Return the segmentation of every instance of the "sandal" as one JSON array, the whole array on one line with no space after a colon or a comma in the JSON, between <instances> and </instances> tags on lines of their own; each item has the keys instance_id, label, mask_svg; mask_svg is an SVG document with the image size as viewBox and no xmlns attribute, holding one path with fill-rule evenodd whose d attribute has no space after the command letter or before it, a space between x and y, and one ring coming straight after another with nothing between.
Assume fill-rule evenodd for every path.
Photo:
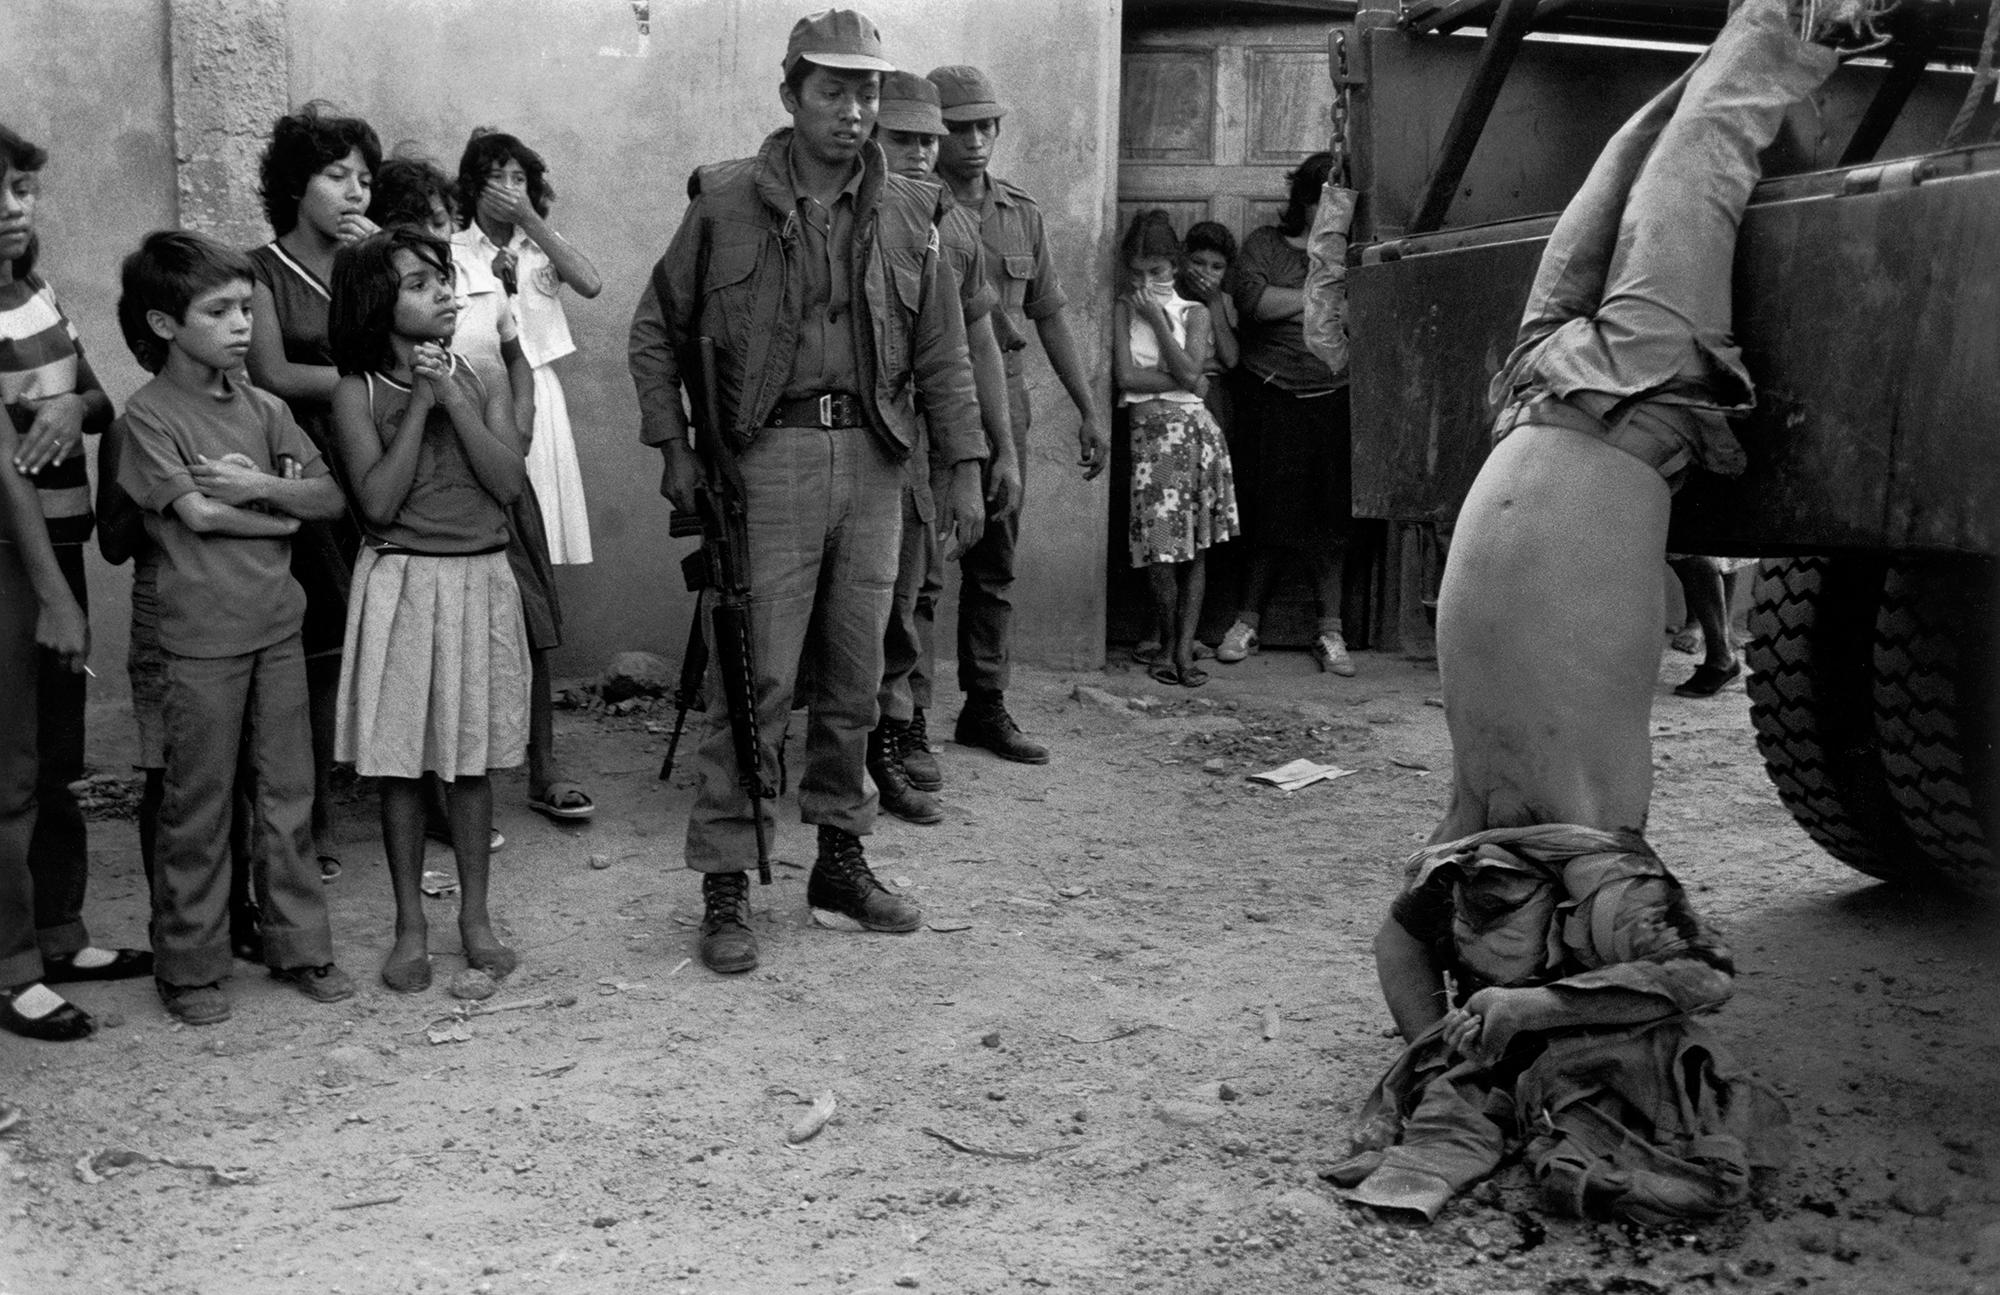
<instances>
[{"instance_id":1,"label":"sandal","mask_svg":"<svg viewBox=\"0 0 2000 1295\"><path fill-rule=\"evenodd\" d=\"M1180 672L1179 683L1185 688L1197 688L1206 684L1210 677L1206 671L1196 666L1191 665Z\"/></svg>"},{"instance_id":2,"label":"sandal","mask_svg":"<svg viewBox=\"0 0 2000 1295\"><path fill-rule=\"evenodd\" d=\"M1177 668L1169 661L1163 661L1155 664L1149 669L1148 674L1154 681L1171 686L1179 686L1182 682L1182 677Z\"/></svg>"},{"instance_id":3,"label":"sandal","mask_svg":"<svg viewBox=\"0 0 2000 1295\"><path fill-rule=\"evenodd\" d=\"M1697 666L1688 679L1673 690L1676 695L1687 697L1713 697L1725 686L1742 675L1742 665L1740 660L1731 663L1726 669L1714 667L1706 663Z\"/></svg>"},{"instance_id":4,"label":"sandal","mask_svg":"<svg viewBox=\"0 0 2000 1295\"><path fill-rule=\"evenodd\" d=\"M551 783L540 798L530 796L528 804L531 809L553 820L559 821L588 819L594 814L595 804L591 797L576 782L564 780Z\"/></svg>"},{"instance_id":5,"label":"sandal","mask_svg":"<svg viewBox=\"0 0 2000 1295\"><path fill-rule=\"evenodd\" d=\"M95 1030L95 1023L91 1017L73 1004L59 1000L60 1005L33 1018L25 1014L15 1005L18 999L32 995L57 997L39 981L10 991L0 991L0 1028L24 1038L54 1042L74 1041L88 1036Z\"/></svg>"},{"instance_id":6,"label":"sandal","mask_svg":"<svg viewBox=\"0 0 2000 1295\"><path fill-rule=\"evenodd\" d=\"M77 966L73 955L44 955L44 983L50 984L116 980L148 975L153 972L153 955L150 950L122 948L113 951L115 957L108 963L95 966Z\"/></svg>"}]
</instances>

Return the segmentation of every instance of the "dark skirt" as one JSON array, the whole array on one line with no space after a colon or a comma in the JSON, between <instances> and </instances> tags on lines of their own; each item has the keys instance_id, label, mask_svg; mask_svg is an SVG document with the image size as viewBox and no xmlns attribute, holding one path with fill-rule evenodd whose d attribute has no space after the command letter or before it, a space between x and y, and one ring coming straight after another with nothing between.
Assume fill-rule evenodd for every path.
<instances>
[{"instance_id":1,"label":"dark skirt","mask_svg":"<svg viewBox=\"0 0 2000 1295\"><path fill-rule=\"evenodd\" d=\"M506 554L519 590L529 649L546 652L562 645L562 613L555 584L541 507L530 483L524 479L522 493L506 510L510 540Z\"/></svg>"},{"instance_id":2,"label":"dark skirt","mask_svg":"<svg viewBox=\"0 0 2000 1295\"><path fill-rule=\"evenodd\" d=\"M1246 534L1255 545L1306 550L1345 537L1351 525L1351 430L1347 388L1323 395L1299 396L1246 374L1238 386L1234 442L1243 442L1248 452L1236 463L1238 495Z\"/></svg>"}]
</instances>

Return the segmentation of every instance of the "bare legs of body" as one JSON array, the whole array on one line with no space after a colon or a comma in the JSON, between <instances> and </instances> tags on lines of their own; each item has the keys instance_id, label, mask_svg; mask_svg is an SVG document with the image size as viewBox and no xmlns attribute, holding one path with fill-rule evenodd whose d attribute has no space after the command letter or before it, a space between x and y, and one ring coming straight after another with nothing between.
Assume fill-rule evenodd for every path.
<instances>
[{"instance_id":1,"label":"bare legs of body","mask_svg":"<svg viewBox=\"0 0 2000 1295\"><path fill-rule=\"evenodd\" d=\"M1444 842L1492 827L1551 822L1640 830L1646 822L1652 775L1648 723L1658 663L1659 578L1670 503L1668 483L1645 462L1581 431L1527 423L1494 447L1460 513L1440 595L1437 648L1456 765L1452 804L1432 839ZM1708 53L1615 136L1552 236L1522 324L1526 375L1599 417L1620 400L1658 396L1669 403L1735 403L1700 390L1727 347L1736 231L1767 147L1792 106L1818 87L1836 64L1832 51L1799 40L1785 0L1745 0Z\"/></svg>"}]
</instances>

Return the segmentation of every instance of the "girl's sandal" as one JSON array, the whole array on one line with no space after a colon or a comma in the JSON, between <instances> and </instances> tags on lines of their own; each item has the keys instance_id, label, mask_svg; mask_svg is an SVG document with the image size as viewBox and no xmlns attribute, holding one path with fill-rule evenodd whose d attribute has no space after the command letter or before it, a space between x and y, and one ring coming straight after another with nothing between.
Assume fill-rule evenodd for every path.
<instances>
[{"instance_id":1,"label":"girl's sandal","mask_svg":"<svg viewBox=\"0 0 2000 1295\"><path fill-rule=\"evenodd\" d=\"M91 1034L95 1028L95 1022L87 1013L65 1001L38 1016L27 1016L17 1005L18 999L42 996L57 997L40 982L0 993L0 1028L22 1037L42 1041L59 1042L79 1040Z\"/></svg>"}]
</instances>

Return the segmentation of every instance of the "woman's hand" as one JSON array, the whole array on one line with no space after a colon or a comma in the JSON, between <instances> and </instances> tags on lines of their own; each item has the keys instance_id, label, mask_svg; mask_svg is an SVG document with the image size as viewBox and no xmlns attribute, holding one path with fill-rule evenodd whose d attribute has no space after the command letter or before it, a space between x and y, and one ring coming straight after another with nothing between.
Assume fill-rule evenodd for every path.
<instances>
[{"instance_id":1,"label":"woman's hand","mask_svg":"<svg viewBox=\"0 0 2000 1295\"><path fill-rule=\"evenodd\" d=\"M517 188L506 187L496 181L489 181L481 191L476 205L478 218L484 223L513 226L535 224L539 218L529 198L525 187Z\"/></svg>"},{"instance_id":2,"label":"woman's hand","mask_svg":"<svg viewBox=\"0 0 2000 1295\"><path fill-rule=\"evenodd\" d=\"M36 407L34 420L20 442L20 448L14 459L14 466L22 475L33 476L51 464L62 461L82 440L86 406L81 395L70 393L49 398Z\"/></svg>"},{"instance_id":3,"label":"woman's hand","mask_svg":"<svg viewBox=\"0 0 2000 1295\"><path fill-rule=\"evenodd\" d=\"M345 213L339 217L336 230L338 240L344 244L351 244L379 231L379 226L362 214L356 213Z\"/></svg>"},{"instance_id":4,"label":"woman's hand","mask_svg":"<svg viewBox=\"0 0 2000 1295\"><path fill-rule=\"evenodd\" d=\"M1150 294L1135 290L1127 293L1124 299L1130 312L1160 334L1171 330L1163 308Z\"/></svg>"},{"instance_id":5,"label":"woman's hand","mask_svg":"<svg viewBox=\"0 0 2000 1295\"><path fill-rule=\"evenodd\" d=\"M1186 271L1188 281L1196 290L1205 304L1212 304L1222 296L1222 276L1209 269L1190 265Z\"/></svg>"}]
</instances>

